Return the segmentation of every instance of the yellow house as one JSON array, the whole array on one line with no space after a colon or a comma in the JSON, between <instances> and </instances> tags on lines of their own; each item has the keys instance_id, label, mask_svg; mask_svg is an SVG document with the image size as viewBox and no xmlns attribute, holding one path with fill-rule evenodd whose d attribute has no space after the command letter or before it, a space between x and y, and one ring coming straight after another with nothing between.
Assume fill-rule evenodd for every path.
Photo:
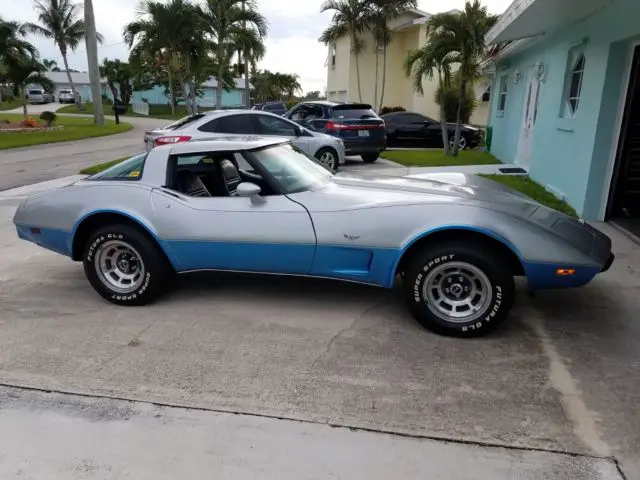
<instances>
[{"instance_id":1,"label":"yellow house","mask_svg":"<svg viewBox=\"0 0 640 480\"><path fill-rule=\"evenodd\" d=\"M351 41L349 37L344 37L329 47L327 62L327 100L355 102L362 101L379 109L383 106L401 106L407 110L422 113L435 119L439 119L439 108L434 99L438 80L423 80L423 94L419 94L414 91L411 78L405 77L403 63L409 51L420 48L426 43L426 23L430 14L413 8L388 22L394 36L387 50L387 64L383 103L379 106L383 77L383 50L379 47L378 70L376 74L376 56L375 41L371 35L364 37L364 49L358 56L358 65L360 72L360 88L362 99L359 98L355 56L351 50ZM489 109L488 89L490 85L490 78L479 82L475 87L477 106L471 119L471 123L479 125L487 125ZM375 97L376 77L378 82L377 93L377 102Z\"/></svg>"}]
</instances>

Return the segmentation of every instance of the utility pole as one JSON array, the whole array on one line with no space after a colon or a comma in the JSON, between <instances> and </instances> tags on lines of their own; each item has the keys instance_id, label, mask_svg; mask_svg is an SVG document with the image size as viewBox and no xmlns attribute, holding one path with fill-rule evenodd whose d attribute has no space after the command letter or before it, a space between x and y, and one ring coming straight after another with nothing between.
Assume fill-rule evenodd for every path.
<instances>
[{"instance_id":1,"label":"utility pole","mask_svg":"<svg viewBox=\"0 0 640 480\"><path fill-rule=\"evenodd\" d=\"M86 49L93 104L94 116L94 123L97 125L104 125L104 117L102 105L102 99L100 83L100 74L98 60L98 47L97 36L94 12L92 0L84 0L84 9L85 33Z\"/></svg>"},{"instance_id":2,"label":"utility pole","mask_svg":"<svg viewBox=\"0 0 640 480\"><path fill-rule=\"evenodd\" d=\"M249 81L249 71L248 52L245 48L244 55L244 70L245 104L248 109L251 108L250 92ZM242 5L244 10L246 6L244 0L243 0ZM246 29L246 21L244 24Z\"/></svg>"}]
</instances>

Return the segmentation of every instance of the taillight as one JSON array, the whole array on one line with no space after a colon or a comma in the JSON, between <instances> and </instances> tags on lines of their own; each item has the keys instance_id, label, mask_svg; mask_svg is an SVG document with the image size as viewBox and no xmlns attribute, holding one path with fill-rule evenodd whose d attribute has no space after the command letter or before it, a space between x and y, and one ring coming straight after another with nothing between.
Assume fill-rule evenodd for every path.
<instances>
[{"instance_id":1,"label":"taillight","mask_svg":"<svg viewBox=\"0 0 640 480\"><path fill-rule=\"evenodd\" d=\"M153 141L156 146L186 142L189 141L193 137L187 136L165 136L163 137L159 137Z\"/></svg>"},{"instance_id":2,"label":"taillight","mask_svg":"<svg viewBox=\"0 0 640 480\"><path fill-rule=\"evenodd\" d=\"M347 126L347 125L336 123L329 121L327 124L326 128L329 130L341 130L349 128Z\"/></svg>"}]
</instances>

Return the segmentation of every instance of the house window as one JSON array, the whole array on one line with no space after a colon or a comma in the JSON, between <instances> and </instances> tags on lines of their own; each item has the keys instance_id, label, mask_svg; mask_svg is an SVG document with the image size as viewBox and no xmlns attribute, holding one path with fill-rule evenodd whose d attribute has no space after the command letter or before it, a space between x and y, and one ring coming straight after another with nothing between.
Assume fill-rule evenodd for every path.
<instances>
[{"instance_id":1,"label":"house window","mask_svg":"<svg viewBox=\"0 0 640 480\"><path fill-rule=\"evenodd\" d=\"M497 110L500 112L504 112L506 105L507 96L508 80L508 75L503 75L500 79L500 85Z\"/></svg>"},{"instance_id":2,"label":"house window","mask_svg":"<svg viewBox=\"0 0 640 480\"><path fill-rule=\"evenodd\" d=\"M333 69L335 68L336 60L336 46L332 44L329 48L328 56L326 61L325 66L329 66L332 70Z\"/></svg>"},{"instance_id":3,"label":"house window","mask_svg":"<svg viewBox=\"0 0 640 480\"><path fill-rule=\"evenodd\" d=\"M581 92L586 61L584 53L580 52L573 52L570 57L569 69L566 82L564 109L564 116L570 118L574 117L579 107Z\"/></svg>"}]
</instances>

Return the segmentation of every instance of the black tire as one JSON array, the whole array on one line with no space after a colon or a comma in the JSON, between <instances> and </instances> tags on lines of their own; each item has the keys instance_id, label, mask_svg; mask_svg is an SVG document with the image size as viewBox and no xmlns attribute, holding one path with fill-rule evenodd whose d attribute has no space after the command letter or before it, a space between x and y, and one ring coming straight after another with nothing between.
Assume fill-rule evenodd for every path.
<instances>
[{"instance_id":1,"label":"black tire","mask_svg":"<svg viewBox=\"0 0 640 480\"><path fill-rule=\"evenodd\" d=\"M333 158L331 165L327 164L328 165L322 164L327 168L331 170L329 171L335 172L339 169L339 157L337 152L332 148L328 147L324 147L317 151L314 157L320 161L321 157L326 154L330 154Z\"/></svg>"},{"instance_id":2,"label":"black tire","mask_svg":"<svg viewBox=\"0 0 640 480\"><path fill-rule=\"evenodd\" d=\"M488 334L506 321L514 299L514 280L512 272L507 268L508 262L504 261L500 253L493 249L462 241L456 241L446 245L433 245L414 255L405 269L403 284L406 301L411 312L418 322L427 329L442 335L460 337L478 337ZM442 284L448 286L452 278L457 281L453 285L459 290L468 288L472 285L482 285L481 275L477 277L477 282L469 281L469 277L458 274L448 276L443 273L445 265L453 266L469 265L484 275L491 297L484 303L479 306L480 310L471 314L471 318L466 321L462 318L446 320L447 314L442 312L437 314L431 309L438 310L432 303L431 308L425 295L425 283L432 278L438 278L437 273L443 272ZM448 299L445 295L453 295L447 287L442 293L443 303ZM439 295L436 287L431 295Z\"/></svg>"},{"instance_id":3,"label":"black tire","mask_svg":"<svg viewBox=\"0 0 640 480\"><path fill-rule=\"evenodd\" d=\"M148 304L162 294L173 271L168 261L163 253L153 240L136 228L122 224L110 224L102 227L90 233L86 241L83 254L83 263L86 276L91 285L103 298L117 305L136 306ZM141 257L144 274L140 284L135 290L123 292L110 287L102 277L96 265L96 256L100 254L101 248L107 241L119 242L132 248Z\"/></svg>"},{"instance_id":4,"label":"black tire","mask_svg":"<svg viewBox=\"0 0 640 480\"><path fill-rule=\"evenodd\" d=\"M362 154L361 156L362 160L366 163L372 163L376 161L379 157L379 153L368 153L366 154Z\"/></svg>"}]
</instances>

